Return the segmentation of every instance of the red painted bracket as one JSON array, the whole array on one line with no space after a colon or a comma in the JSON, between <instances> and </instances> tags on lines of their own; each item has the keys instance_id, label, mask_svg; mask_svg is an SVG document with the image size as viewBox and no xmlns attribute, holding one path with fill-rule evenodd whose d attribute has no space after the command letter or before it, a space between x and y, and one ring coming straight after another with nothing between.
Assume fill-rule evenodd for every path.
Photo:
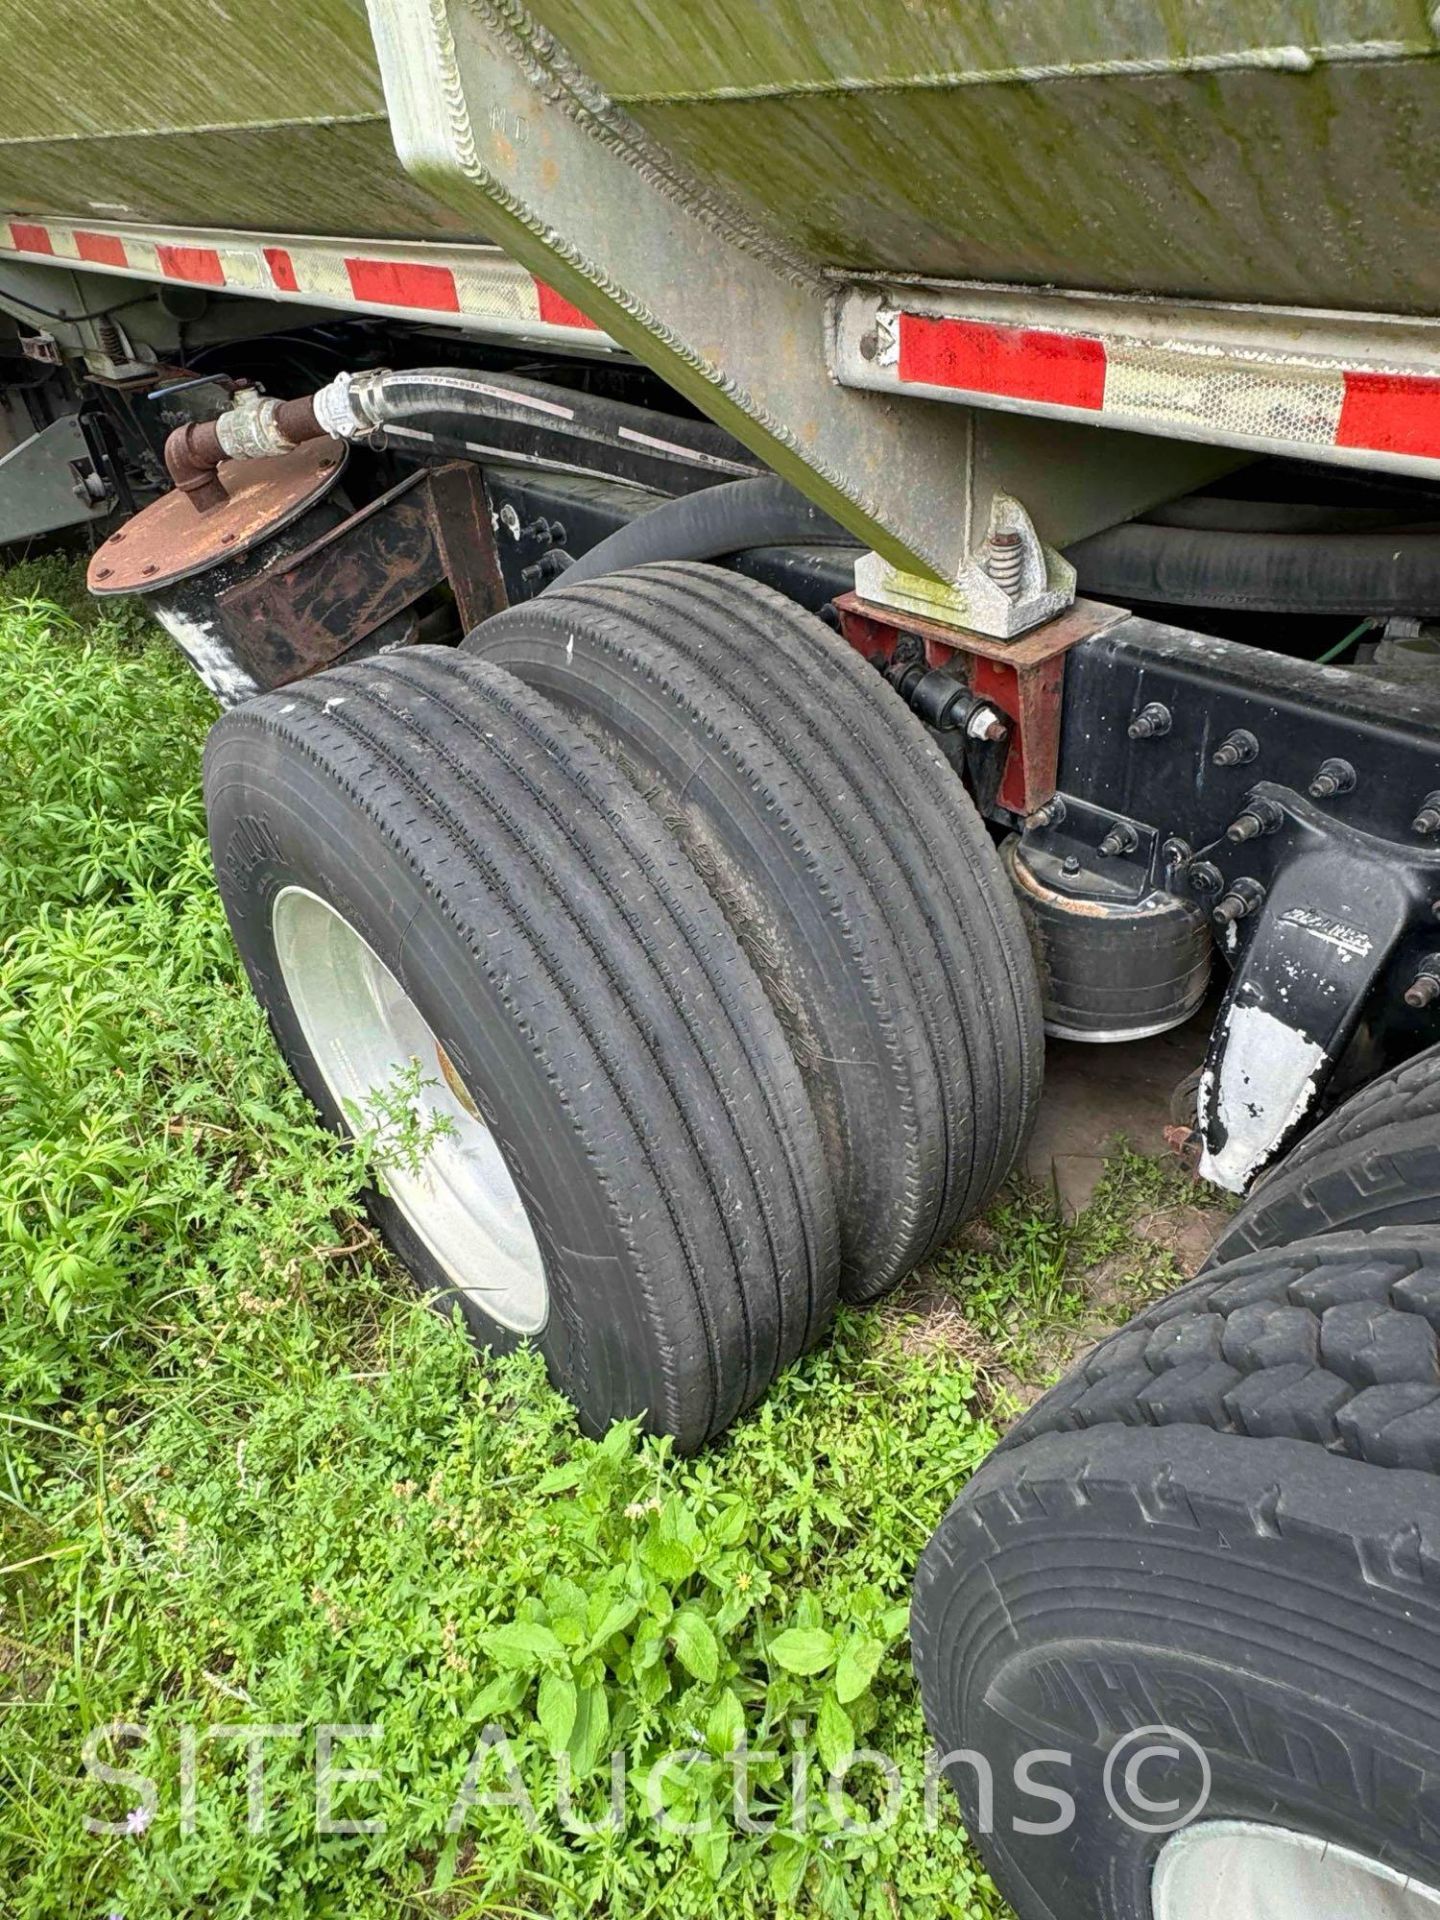
<instances>
[{"instance_id":1,"label":"red painted bracket","mask_svg":"<svg viewBox=\"0 0 1440 1920\"><path fill-rule=\"evenodd\" d=\"M835 599L842 634L853 647L873 663L888 664L902 635L920 639L928 668L951 667L963 672L972 692L1002 712L1011 724L1009 747L997 797L999 804L1023 816L1050 800L1055 790L1059 754L1064 657L1072 647L1127 618L1127 610L1083 599L1076 600L1065 613L1013 640L998 639L884 606L849 593Z\"/></svg>"}]
</instances>

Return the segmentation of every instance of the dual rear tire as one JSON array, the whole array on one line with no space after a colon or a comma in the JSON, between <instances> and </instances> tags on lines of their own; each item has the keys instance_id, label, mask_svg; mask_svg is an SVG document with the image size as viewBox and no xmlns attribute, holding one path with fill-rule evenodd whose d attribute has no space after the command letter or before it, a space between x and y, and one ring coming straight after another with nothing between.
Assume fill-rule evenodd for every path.
<instances>
[{"instance_id":1,"label":"dual rear tire","mask_svg":"<svg viewBox=\"0 0 1440 1920\"><path fill-rule=\"evenodd\" d=\"M764 589L708 568L664 567L557 594L489 621L466 652L423 647L343 667L233 709L213 730L206 757L207 806L219 888L252 984L296 1077L334 1129L361 1134L382 1175L370 1203L384 1234L422 1287L462 1312L478 1343L499 1349L532 1338L591 1432L632 1415L694 1448L738 1416L826 1329L841 1279L857 1299L886 1291L992 1192L1020 1146L1039 1086L1038 1005L1022 935L990 843L952 771L892 692L818 622Z\"/></svg>"}]
</instances>

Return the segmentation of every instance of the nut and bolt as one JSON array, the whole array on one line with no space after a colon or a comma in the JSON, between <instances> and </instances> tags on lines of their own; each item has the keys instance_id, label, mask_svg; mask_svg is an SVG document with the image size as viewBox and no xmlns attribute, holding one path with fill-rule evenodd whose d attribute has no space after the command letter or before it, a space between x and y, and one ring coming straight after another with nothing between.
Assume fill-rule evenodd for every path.
<instances>
[{"instance_id":1,"label":"nut and bolt","mask_svg":"<svg viewBox=\"0 0 1440 1920\"><path fill-rule=\"evenodd\" d=\"M1316 799L1324 799L1352 791L1356 784L1356 773L1354 767L1346 760L1339 758L1327 758L1321 765L1308 787L1309 796Z\"/></svg>"},{"instance_id":2,"label":"nut and bolt","mask_svg":"<svg viewBox=\"0 0 1440 1920\"><path fill-rule=\"evenodd\" d=\"M1424 798L1419 811L1412 822L1412 831L1421 836L1430 837L1440 830L1440 791L1433 791Z\"/></svg>"},{"instance_id":3,"label":"nut and bolt","mask_svg":"<svg viewBox=\"0 0 1440 1920\"><path fill-rule=\"evenodd\" d=\"M1017 530L994 533L987 541L984 554L984 569L995 584L1012 600L1017 597L1023 584L1024 562L1024 548L1022 534Z\"/></svg>"},{"instance_id":4,"label":"nut and bolt","mask_svg":"<svg viewBox=\"0 0 1440 1920\"><path fill-rule=\"evenodd\" d=\"M1072 876L1080 871L1080 862L1078 857L1072 854L1064 857L1062 864L1062 871L1066 874Z\"/></svg>"},{"instance_id":5,"label":"nut and bolt","mask_svg":"<svg viewBox=\"0 0 1440 1920\"><path fill-rule=\"evenodd\" d=\"M1150 702L1140 709L1128 726L1128 736L1133 740L1162 737L1171 731L1172 717L1169 709L1160 702Z\"/></svg>"},{"instance_id":6,"label":"nut and bolt","mask_svg":"<svg viewBox=\"0 0 1440 1920\"><path fill-rule=\"evenodd\" d=\"M1138 846L1138 835L1134 827L1124 821L1115 821L1099 845L1099 852L1106 857L1117 857L1131 852Z\"/></svg>"},{"instance_id":7,"label":"nut and bolt","mask_svg":"<svg viewBox=\"0 0 1440 1920\"><path fill-rule=\"evenodd\" d=\"M1213 893L1223 885L1223 873L1211 862L1200 860L1191 863L1186 870L1186 880L1193 890L1200 893Z\"/></svg>"},{"instance_id":8,"label":"nut and bolt","mask_svg":"<svg viewBox=\"0 0 1440 1920\"><path fill-rule=\"evenodd\" d=\"M1212 764L1218 767L1231 768L1253 761L1259 754L1259 743L1255 735L1247 729L1235 729L1225 738L1212 755Z\"/></svg>"},{"instance_id":9,"label":"nut and bolt","mask_svg":"<svg viewBox=\"0 0 1440 1920\"><path fill-rule=\"evenodd\" d=\"M1235 845L1276 831L1284 822L1283 809L1274 801L1261 794L1250 799L1245 808L1226 830L1226 839Z\"/></svg>"},{"instance_id":10,"label":"nut and bolt","mask_svg":"<svg viewBox=\"0 0 1440 1920\"><path fill-rule=\"evenodd\" d=\"M1406 1006L1417 1009L1427 1008L1440 997L1440 954L1431 953L1422 960L1415 977L1403 995Z\"/></svg>"},{"instance_id":11,"label":"nut and bolt","mask_svg":"<svg viewBox=\"0 0 1440 1920\"><path fill-rule=\"evenodd\" d=\"M966 724L965 730L968 737L985 742L996 742L1005 738L1007 730L1005 723L999 714L990 706L980 705L972 712Z\"/></svg>"},{"instance_id":12,"label":"nut and bolt","mask_svg":"<svg viewBox=\"0 0 1440 1920\"><path fill-rule=\"evenodd\" d=\"M1027 830L1035 831L1061 824L1067 816L1067 809L1063 797L1057 793L1026 817L1024 824Z\"/></svg>"},{"instance_id":13,"label":"nut and bolt","mask_svg":"<svg viewBox=\"0 0 1440 1920\"><path fill-rule=\"evenodd\" d=\"M1264 888L1252 878L1243 877L1233 882L1212 912L1212 920L1222 928L1233 924L1256 910L1264 899Z\"/></svg>"}]
</instances>

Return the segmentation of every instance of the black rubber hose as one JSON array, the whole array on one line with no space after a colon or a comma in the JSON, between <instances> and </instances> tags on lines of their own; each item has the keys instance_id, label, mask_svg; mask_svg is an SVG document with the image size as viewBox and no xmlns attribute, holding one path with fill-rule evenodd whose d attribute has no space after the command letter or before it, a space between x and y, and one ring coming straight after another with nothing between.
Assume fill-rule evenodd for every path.
<instances>
[{"instance_id":1,"label":"black rubber hose","mask_svg":"<svg viewBox=\"0 0 1440 1920\"><path fill-rule=\"evenodd\" d=\"M784 480L768 475L715 486L666 502L616 530L548 584L544 592L649 562L665 560L714 560L754 547L777 545L854 544L854 539Z\"/></svg>"},{"instance_id":2,"label":"black rubber hose","mask_svg":"<svg viewBox=\"0 0 1440 1920\"><path fill-rule=\"evenodd\" d=\"M1440 533L1315 534L1243 533L1129 523L1083 539L1067 549L1083 592L1127 604L1134 601L1282 613L1384 616L1393 613L1430 617L1440 613Z\"/></svg>"},{"instance_id":3,"label":"black rubber hose","mask_svg":"<svg viewBox=\"0 0 1440 1920\"><path fill-rule=\"evenodd\" d=\"M709 421L659 414L640 406L516 375L460 368L425 368L384 371L365 403L379 425L433 424L448 419L478 423L497 444L487 450L504 459L512 443L520 450L531 443L550 453L565 453L584 470L607 471L666 492L702 488L755 471L760 464L739 442Z\"/></svg>"}]
</instances>

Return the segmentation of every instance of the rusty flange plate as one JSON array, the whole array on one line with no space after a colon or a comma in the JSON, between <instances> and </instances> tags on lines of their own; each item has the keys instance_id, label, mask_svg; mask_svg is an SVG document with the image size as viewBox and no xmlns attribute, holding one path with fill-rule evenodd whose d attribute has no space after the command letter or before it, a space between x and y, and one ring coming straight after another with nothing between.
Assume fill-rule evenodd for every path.
<instances>
[{"instance_id":1,"label":"rusty flange plate","mask_svg":"<svg viewBox=\"0 0 1440 1920\"><path fill-rule=\"evenodd\" d=\"M321 438L274 457L224 461L218 475L229 497L227 503L203 514L178 489L166 494L135 515L97 549L88 568L87 583L92 594L148 593L235 558L278 531L322 497L339 480L349 449L338 439Z\"/></svg>"}]
</instances>

